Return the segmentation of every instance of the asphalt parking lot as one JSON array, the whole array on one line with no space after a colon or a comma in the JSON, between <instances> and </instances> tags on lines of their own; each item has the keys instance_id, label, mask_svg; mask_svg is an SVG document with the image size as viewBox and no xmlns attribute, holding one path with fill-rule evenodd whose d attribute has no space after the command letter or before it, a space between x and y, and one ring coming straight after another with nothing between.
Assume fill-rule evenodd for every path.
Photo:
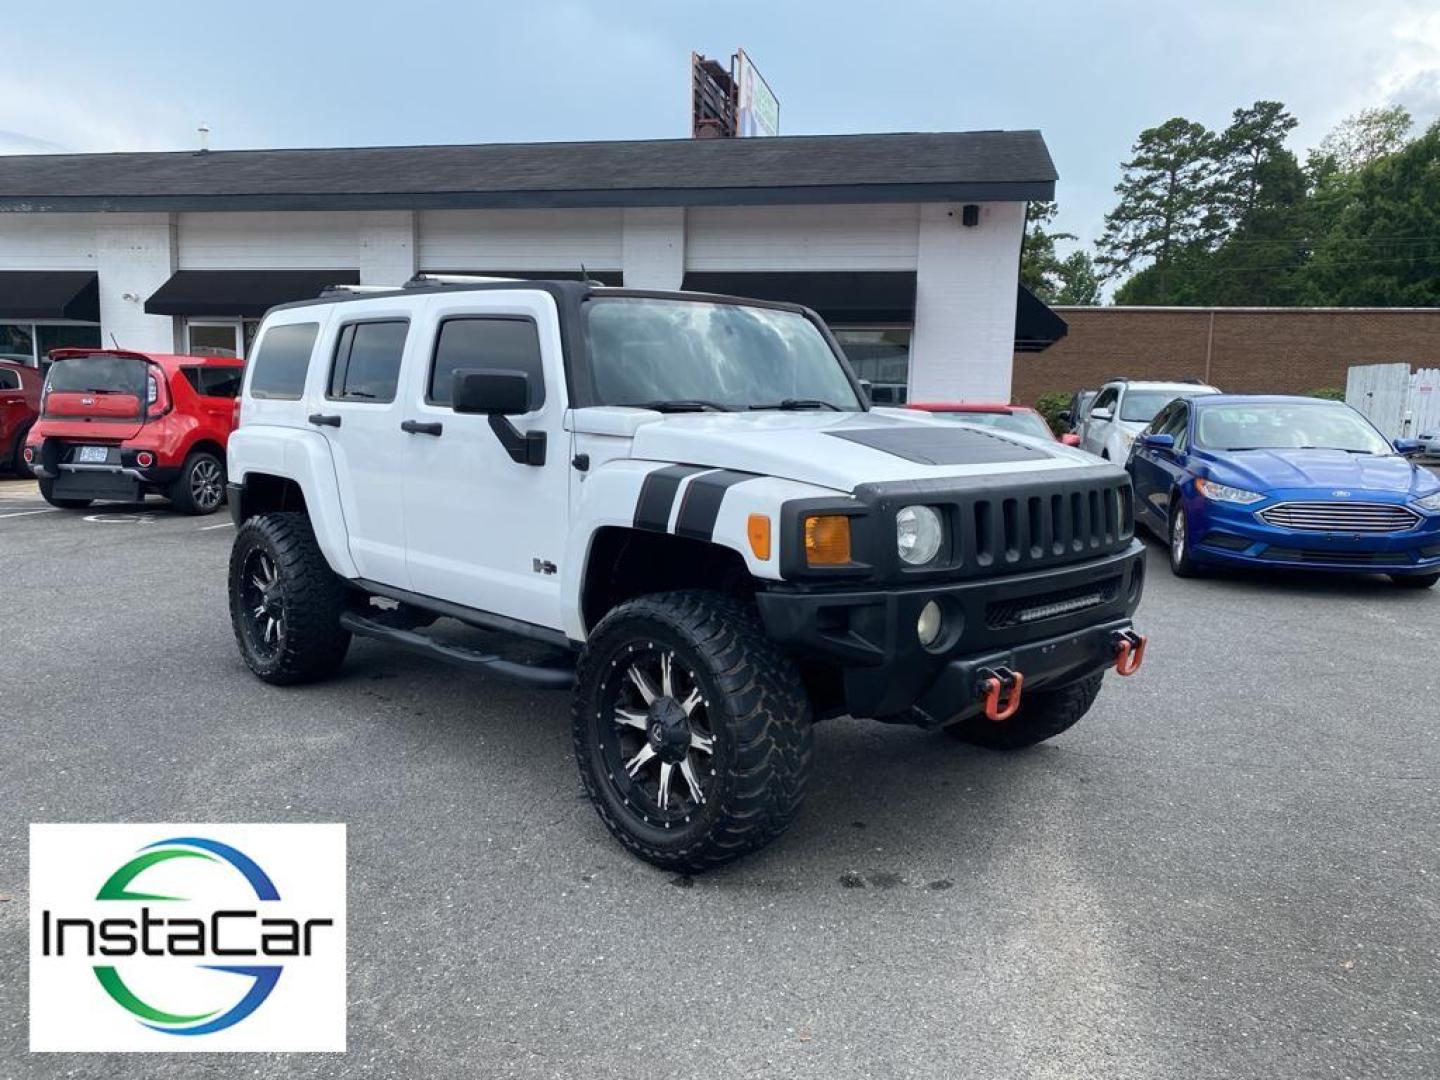
<instances>
[{"instance_id":1,"label":"asphalt parking lot","mask_svg":"<svg viewBox=\"0 0 1440 1080\"><path fill-rule=\"evenodd\" d=\"M1091 716L1052 743L1012 757L974 750L934 734L845 720L820 727L810 801L792 832L759 855L703 878L677 879L625 856L585 801L571 756L567 698L476 678L360 640L337 681L294 691L263 686L241 666L225 615L224 568L232 533L225 517L180 518L159 505L49 512L19 484L0 484L0 1076L1048 1077L1435 1077L1440 1064L1440 591L1398 591L1382 578L1172 578L1153 544L1147 596L1136 620L1152 639L1144 671L1132 680L1109 679ZM32 821L345 821L349 846L349 1052L344 1055L31 1056L26 1052L27 826Z\"/></svg>"}]
</instances>

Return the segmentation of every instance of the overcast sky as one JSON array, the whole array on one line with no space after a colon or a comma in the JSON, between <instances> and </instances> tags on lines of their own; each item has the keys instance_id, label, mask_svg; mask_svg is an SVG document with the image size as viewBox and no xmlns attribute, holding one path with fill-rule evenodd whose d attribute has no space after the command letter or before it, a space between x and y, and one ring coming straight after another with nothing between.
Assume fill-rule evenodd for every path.
<instances>
[{"instance_id":1,"label":"overcast sky","mask_svg":"<svg viewBox=\"0 0 1440 1080\"><path fill-rule=\"evenodd\" d=\"M873 0L692 2L419 0L381 5L252 1L241 4L181 2L71 3L16 6L5 17L5 70L0 76L0 153L193 148L199 121L210 124L212 148L678 137L688 134L688 64L691 49L725 59L738 45L751 54L779 98L781 132L791 134L1002 128L1040 128L1060 171L1061 224L1088 240L1097 235L1123 158L1138 131L1176 114L1221 127L1233 109L1261 98L1279 99L1301 119L1294 146L1302 152L1342 118L1363 106L1404 102L1423 124L1440 117L1440 4L1435 0L1150 0L1143 2Z\"/></svg>"}]
</instances>

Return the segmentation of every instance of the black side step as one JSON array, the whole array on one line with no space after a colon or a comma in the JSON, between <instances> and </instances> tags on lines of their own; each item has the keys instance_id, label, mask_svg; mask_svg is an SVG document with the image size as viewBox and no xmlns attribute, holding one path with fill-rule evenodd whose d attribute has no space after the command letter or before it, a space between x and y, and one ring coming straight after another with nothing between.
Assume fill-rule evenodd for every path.
<instances>
[{"instance_id":1,"label":"black side step","mask_svg":"<svg viewBox=\"0 0 1440 1080\"><path fill-rule=\"evenodd\" d=\"M568 689L574 685L575 674L572 668L535 666L523 664L461 646L441 643L423 634L410 630L395 628L351 612L344 612L340 618L341 625L354 634L379 640L419 654L460 666L484 671L499 677L541 689Z\"/></svg>"}]
</instances>

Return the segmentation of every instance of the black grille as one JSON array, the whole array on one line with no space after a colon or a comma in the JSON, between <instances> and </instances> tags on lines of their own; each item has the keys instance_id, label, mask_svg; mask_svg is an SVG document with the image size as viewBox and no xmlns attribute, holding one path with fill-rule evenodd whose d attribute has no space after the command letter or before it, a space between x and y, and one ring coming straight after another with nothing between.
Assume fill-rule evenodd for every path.
<instances>
[{"instance_id":1,"label":"black grille","mask_svg":"<svg viewBox=\"0 0 1440 1080\"><path fill-rule=\"evenodd\" d=\"M954 525L958 563L983 569L1021 567L1034 564L1069 561L1108 550L1133 536L1133 513L1129 481L1120 484L1103 482L1049 492L1000 494L961 501Z\"/></svg>"},{"instance_id":2,"label":"black grille","mask_svg":"<svg viewBox=\"0 0 1440 1080\"><path fill-rule=\"evenodd\" d=\"M1082 585L1020 598L1009 598L989 603L986 607L986 624L991 629L1037 624L1052 618L1060 618L1113 602L1120 593L1121 576L1114 576Z\"/></svg>"}]
</instances>

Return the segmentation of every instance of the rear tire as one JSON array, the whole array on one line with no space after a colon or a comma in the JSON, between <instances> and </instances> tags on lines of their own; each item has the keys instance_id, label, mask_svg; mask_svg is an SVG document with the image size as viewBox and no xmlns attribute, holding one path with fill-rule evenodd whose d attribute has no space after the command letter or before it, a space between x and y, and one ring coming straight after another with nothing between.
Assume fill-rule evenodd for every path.
<instances>
[{"instance_id":1,"label":"rear tire","mask_svg":"<svg viewBox=\"0 0 1440 1080\"><path fill-rule=\"evenodd\" d=\"M215 513L225 502L225 465L219 458L209 452L196 450L192 452L185 460L179 477L171 487L168 497L173 507L183 513L199 516Z\"/></svg>"},{"instance_id":2,"label":"rear tire","mask_svg":"<svg viewBox=\"0 0 1440 1080\"><path fill-rule=\"evenodd\" d=\"M295 512L280 512L251 517L239 528L234 542L229 565L229 606L233 632L246 665L262 680L279 686L320 680L334 673L342 664L352 636L338 621L348 605L349 591L324 559L306 515Z\"/></svg>"},{"instance_id":3,"label":"rear tire","mask_svg":"<svg viewBox=\"0 0 1440 1080\"><path fill-rule=\"evenodd\" d=\"M1431 573L1416 575L1391 575L1392 582L1398 587L1413 589L1427 589L1433 587L1440 579L1440 573Z\"/></svg>"},{"instance_id":4,"label":"rear tire","mask_svg":"<svg viewBox=\"0 0 1440 1080\"><path fill-rule=\"evenodd\" d=\"M76 499L58 498L53 495L54 478L41 478L38 482L40 493L46 502L55 507L62 509L81 509L89 507L93 500L89 499Z\"/></svg>"},{"instance_id":5,"label":"rear tire","mask_svg":"<svg viewBox=\"0 0 1440 1080\"><path fill-rule=\"evenodd\" d=\"M752 604L717 593L675 592L636 598L617 607L599 623L580 658L574 695L572 733L582 782L604 825L629 852L661 868L689 873L711 869L767 845L786 829L801 807L810 766L812 739L810 706L798 672L767 636Z\"/></svg>"},{"instance_id":6,"label":"rear tire","mask_svg":"<svg viewBox=\"0 0 1440 1080\"><path fill-rule=\"evenodd\" d=\"M1102 670L1077 682L1039 692L1023 694L1019 710L1007 721L994 722L982 714L968 718L944 729L950 735L964 742L994 750L1009 751L1024 749L1062 733L1080 720L1092 706L1101 687L1104 674Z\"/></svg>"}]
</instances>

